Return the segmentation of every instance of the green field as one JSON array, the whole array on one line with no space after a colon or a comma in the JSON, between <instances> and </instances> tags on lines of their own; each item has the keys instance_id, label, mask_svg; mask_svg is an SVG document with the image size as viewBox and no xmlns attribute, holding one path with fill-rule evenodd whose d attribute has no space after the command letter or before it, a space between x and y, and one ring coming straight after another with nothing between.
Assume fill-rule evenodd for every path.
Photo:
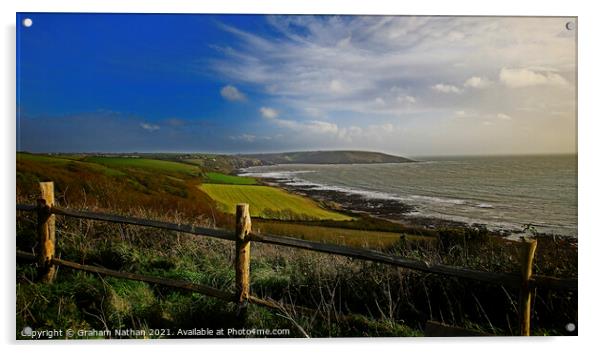
<instances>
[{"instance_id":1,"label":"green field","mask_svg":"<svg viewBox=\"0 0 602 353\"><path fill-rule=\"evenodd\" d=\"M385 249L400 243L402 236L405 241L427 243L436 241L435 237L429 237L412 235L400 232L393 232L375 231L329 227L298 224L275 221L267 221L259 220L253 222L253 229L261 233L286 236L313 241L343 245L362 248Z\"/></svg>"},{"instance_id":2,"label":"green field","mask_svg":"<svg viewBox=\"0 0 602 353\"><path fill-rule=\"evenodd\" d=\"M254 185L258 183L255 178L235 176L214 172L208 172L204 174L205 178L205 182L213 184L226 184L247 185Z\"/></svg>"},{"instance_id":3,"label":"green field","mask_svg":"<svg viewBox=\"0 0 602 353\"><path fill-rule=\"evenodd\" d=\"M206 193L219 204L223 211L230 213L235 213L235 205L238 203L248 203L250 207L251 216L269 219L292 220L317 220L321 219L340 220L348 220L353 219L348 216L321 208L317 203L307 198L288 193L284 191L273 187L253 185L202 184L199 188Z\"/></svg>"},{"instance_id":4,"label":"green field","mask_svg":"<svg viewBox=\"0 0 602 353\"><path fill-rule=\"evenodd\" d=\"M17 170L24 166L24 164L28 164L31 166L44 166L64 169L65 170L73 170L73 168L77 169L86 170L91 172L100 173L111 176L121 176L126 175L122 172L107 166L91 162L85 162L78 159L82 157L65 155L55 156L24 153L17 153Z\"/></svg>"},{"instance_id":5,"label":"green field","mask_svg":"<svg viewBox=\"0 0 602 353\"><path fill-rule=\"evenodd\" d=\"M199 169L194 166L182 163L161 160L142 158L110 157L87 157L84 161L99 164L114 168L120 168L124 169L131 168L160 172L175 173L179 173L191 175L195 175L199 173Z\"/></svg>"},{"instance_id":6,"label":"green field","mask_svg":"<svg viewBox=\"0 0 602 353\"><path fill-rule=\"evenodd\" d=\"M40 155L25 153L17 153L16 158L17 162L31 162L47 164L60 165L65 165L71 163L73 160L64 158L57 157L44 155Z\"/></svg>"}]
</instances>

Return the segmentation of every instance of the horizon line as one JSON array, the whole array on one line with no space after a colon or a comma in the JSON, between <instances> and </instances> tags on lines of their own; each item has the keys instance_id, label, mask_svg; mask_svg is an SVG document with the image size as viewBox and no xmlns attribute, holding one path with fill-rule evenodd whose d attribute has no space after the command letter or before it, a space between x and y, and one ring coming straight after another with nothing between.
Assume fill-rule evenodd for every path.
<instances>
[{"instance_id":1,"label":"horizon line","mask_svg":"<svg viewBox=\"0 0 602 353\"><path fill-rule=\"evenodd\" d=\"M125 154L138 154L142 155L163 154L198 154L221 155L227 155L232 156L243 155L275 154L298 153L323 152L362 152L379 153L393 156L406 158L427 157L484 157L488 156L492 157L515 156L543 156L566 155L578 155L578 151L572 152L537 152L515 153L501 153L479 154L468 154L464 153L454 154L434 154L412 155L403 155L386 152L372 150L352 149L318 149L314 150L292 150L264 152L234 152L204 151L122 151L118 152L114 151L111 152L107 151L71 151L73 152L61 151L33 152L24 150L16 151L16 153L43 154L56 154L60 155L77 154L110 154L114 155Z\"/></svg>"}]
</instances>

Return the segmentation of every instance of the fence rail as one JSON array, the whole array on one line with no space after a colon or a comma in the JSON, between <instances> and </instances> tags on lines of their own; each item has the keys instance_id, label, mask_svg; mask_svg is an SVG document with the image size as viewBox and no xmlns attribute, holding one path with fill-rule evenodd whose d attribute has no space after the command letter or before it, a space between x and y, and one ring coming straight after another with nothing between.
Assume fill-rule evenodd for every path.
<instances>
[{"instance_id":1,"label":"fence rail","mask_svg":"<svg viewBox=\"0 0 602 353\"><path fill-rule=\"evenodd\" d=\"M353 248L345 246L315 242L301 239L252 232L248 204L238 204L236 211L236 230L234 231L158 221L97 212L80 211L54 206L53 182L42 182L40 186L41 197L37 205L17 204L16 209L20 211L37 212L38 220L38 235L40 239L40 247L38 255L17 250L17 257L40 263L40 279L51 284L55 271L55 266L59 266L121 278L141 281L193 291L239 304L239 311L244 315L247 302L279 309L287 306L269 299L258 298L250 294L250 242L256 242L296 248L382 263L390 265L433 274L455 277L511 287L520 289L520 335L529 335L531 296L535 287L542 287L559 290L577 290L577 278L559 278L532 274L532 265L537 241L526 241L521 262L521 273L500 273L475 270L440 264L430 264L424 261L396 256L373 250ZM188 282L117 271L95 266L84 265L54 257L55 249L54 215L156 228L160 229L216 238L235 242L236 252L234 268L236 274L235 293L228 293L218 289ZM307 310L311 309L294 306L296 309Z\"/></svg>"},{"instance_id":2,"label":"fence rail","mask_svg":"<svg viewBox=\"0 0 602 353\"><path fill-rule=\"evenodd\" d=\"M206 236L233 241L235 240L235 236L234 232L220 229L192 226L192 225L172 223L160 221L137 218L111 214L85 211L80 211L63 208L55 206L51 206L48 211L53 214L76 218L110 222L142 226L174 231L196 235ZM16 210L27 211L37 211L39 206L22 204L17 204Z\"/></svg>"}]
</instances>

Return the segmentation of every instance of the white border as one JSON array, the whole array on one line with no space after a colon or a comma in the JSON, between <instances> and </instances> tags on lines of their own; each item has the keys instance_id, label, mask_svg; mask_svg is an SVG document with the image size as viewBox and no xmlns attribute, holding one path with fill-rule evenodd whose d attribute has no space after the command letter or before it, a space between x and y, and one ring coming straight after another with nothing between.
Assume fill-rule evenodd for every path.
<instances>
[{"instance_id":1,"label":"white border","mask_svg":"<svg viewBox=\"0 0 602 353\"><path fill-rule=\"evenodd\" d=\"M593 7L594 2L562 1L528 2L524 0L506 0L494 2L461 0L447 1L424 0L391 2L376 0L352 2L348 0L301 1L297 0L277 1L231 1L227 0L200 2L181 0L157 1L103 0L70 1L66 0L46 0L10 1L0 1L2 24L2 79L0 99L4 110L1 144L3 170L2 175L1 208L3 236L2 257L3 271L1 292L2 342L9 351L59 350L63 352L78 352L82 350L104 351L109 347L92 342L85 342L69 345L55 343L42 347L38 344L20 344L14 342L14 279L14 251L10 237L14 236L15 158L15 12L105 12L172 13L278 13L301 14L315 13L334 14L478 15L578 16L579 32L579 179L579 232L580 236L579 263L580 290L579 301L579 338L543 338L401 339L334 339L305 341L297 340L268 340L148 342L110 342L119 345L116 349L140 345L149 351L165 351L167 344L176 344L179 351L212 351L230 348L245 351L277 351L298 352L335 350L356 351L396 350L440 352L475 351L502 352L527 350L553 352L588 351L599 345L600 300L596 257L601 246L600 225L595 223L602 194L597 184L602 178L600 171L600 109L595 103L602 101L602 93L599 88L601 55L600 50L600 11Z\"/></svg>"}]
</instances>

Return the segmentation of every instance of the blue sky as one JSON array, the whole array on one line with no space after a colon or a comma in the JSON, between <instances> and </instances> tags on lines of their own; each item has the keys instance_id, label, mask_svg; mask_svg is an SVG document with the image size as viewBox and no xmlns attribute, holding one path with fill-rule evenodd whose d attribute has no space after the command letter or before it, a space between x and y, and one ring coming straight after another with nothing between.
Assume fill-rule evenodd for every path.
<instances>
[{"instance_id":1,"label":"blue sky","mask_svg":"<svg viewBox=\"0 0 602 353\"><path fill-rule=\"evenodd\" d=\"M565 28L572 18L538 18L330 16L64 14L17 14L17 137L18 149L36 152L214 152L225 153L331 149L367 149L408 156L462 154L576 153L575 45L576 29ZM24 17L33 19L32 27L20 26Z\"/></svg>"}]
</instances>

